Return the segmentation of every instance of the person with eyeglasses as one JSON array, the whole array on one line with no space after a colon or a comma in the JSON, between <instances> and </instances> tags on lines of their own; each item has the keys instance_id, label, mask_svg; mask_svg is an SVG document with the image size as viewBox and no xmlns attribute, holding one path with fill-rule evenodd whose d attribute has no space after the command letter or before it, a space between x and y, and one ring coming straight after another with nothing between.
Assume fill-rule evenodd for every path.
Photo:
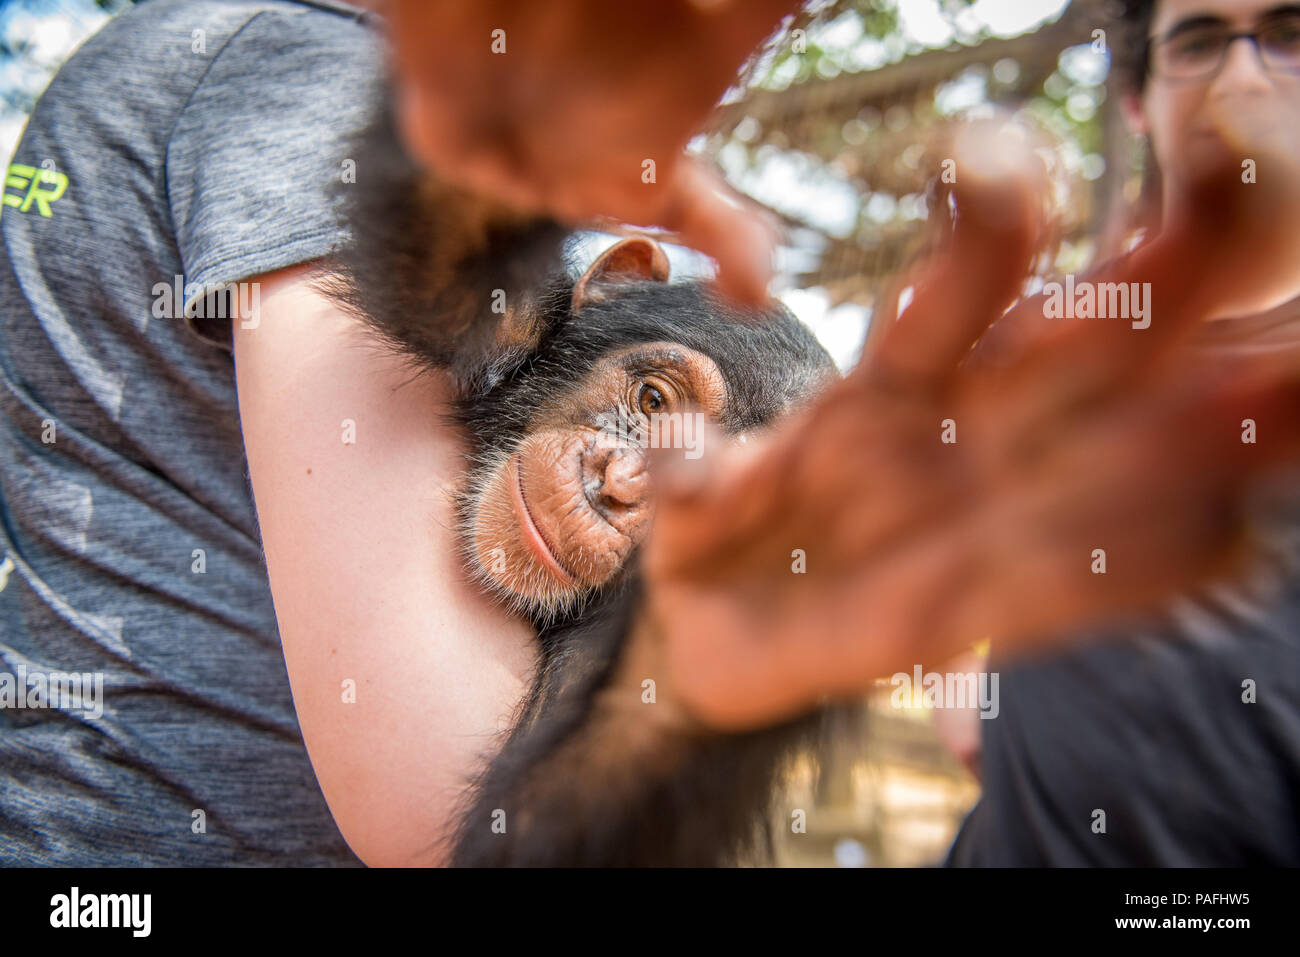
<instances>
[{"instance_id":1,"label":"person with eyeglasses","mask_svg":"<svg viewBox=\"0 0 1300 957\"><path fill-rule=\"evenodd\" d=\"M995 635L991 660L981 666L1000 675L1000 708L996 720L973 720L979 731L948 719L940 732L981 779L984 794L967 817L947 857L949 866L1229 866L1300 865L1300 513L1280 495L1269 532L1273 559L1248 586L1208 588L1172 603L1166 615L1113 630L1115 639L1008 666L998 659ZM1260 183L1300 180L1300 6L1268 0L1128 0L1111 53L1127 122L1150 145L1144 207L1135 216L1140 242L1217 213L1197 201L1196 184L1210 169L1240 170L1242 190L1257 190L1251 225L1292 247L1300 232L1295 211L1265 200ZM1293 362L1300 358L1300 265L1270 281L1244 285L1218 315L1196 328L1190 347L1223 369L1233 362ZM1006 348L1052 333L1039 301L1030 301L993 325L967 362L995 366ZM1222 271L1250 268L1225 241ZM976 754L962 745L978 737Z\"/></svg>"},{"instance_id":2,"label":"person with eyeglasses","mask_svg":"<svg viewBox=\"0 0 1300 957\"><path fill-rule=\"evenodd\" d=\"M1228 21L1214 15L1199 15L1182 18L1166 31L1148 41L1145 67L1152 75L1169 80L1202 80L1215 77L1219 73L1234 42L1247 39L1255 48L1263 68L1274 73L1300 73L1300 4L1269 9L1250 29L1236 31Z\"/></svg>"}]
</instances>

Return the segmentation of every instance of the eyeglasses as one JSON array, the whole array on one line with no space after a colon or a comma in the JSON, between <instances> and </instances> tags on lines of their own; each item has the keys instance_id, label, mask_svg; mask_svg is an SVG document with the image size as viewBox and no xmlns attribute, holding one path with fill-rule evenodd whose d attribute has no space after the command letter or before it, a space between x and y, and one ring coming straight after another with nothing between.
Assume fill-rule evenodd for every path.
<instances>
[{"instance_id":1,"label":"eyeglasses","mask_svg":"<svg viewBox=\"0 0 1300 957\"><path fill-rule=\"evenodd\" d=\"M1231 44L1238 39L1248 39L1253 43L1265 68L1274 72L1300 73L1300 13L1288 13L1270 19L1251 32L1233 32L1226 25L1216 24L1194 25L1150 42L1150 62L1152 75L1173 79L1197 79L1213 75L1222 67Z\"/></svg>"}]
</instances>

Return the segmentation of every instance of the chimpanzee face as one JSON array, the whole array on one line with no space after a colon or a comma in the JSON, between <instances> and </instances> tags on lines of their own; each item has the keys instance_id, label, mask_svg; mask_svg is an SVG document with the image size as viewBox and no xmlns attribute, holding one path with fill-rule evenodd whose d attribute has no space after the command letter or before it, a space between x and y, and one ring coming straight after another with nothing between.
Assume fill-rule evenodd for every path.
<instances>
[{"instance_id":1,"label":"chimpanzee face","mask_svg":"<svg viewBox=\"0 0 1300 957\"><path fill-rule=\"evenodd\" d=\"M659 439L682 446L683 454L691 454L698 436L693 417L701 413L718 422L727 398L726 383L716 363L708 356L677 343L658 342L626 348L597 360L581 380L534 413L528 432L492 469L480 475L472 533L473 559L499 589L552 606L561 605L612 580L647 531L652 511L646 448L653 426ZM659 425L678 426L673 437L658 431Z\"/></svg>"},{"instance_id":2,"label":"chimpanzee face","mask_svg":"<svg viewBox=\"0 0 1300 957\"><path fill-rule=\"evenodd\" d=\"M747 321L706 296L699 284L668 284L664 253L649 240L635 239L611 248L576 284L566 313L549 323L533 351L485 394L466 398L466 421L479 444L460 503L462 548L475 578L518 611L544 621L578 610L594 592L614 580L648 530L653 511L647 445L669 446L692 458L700 456L698 417L705 417L731 436L771 422L835 374L832 362L805 327L779 306Z\"/></svg>"}]
</instances>

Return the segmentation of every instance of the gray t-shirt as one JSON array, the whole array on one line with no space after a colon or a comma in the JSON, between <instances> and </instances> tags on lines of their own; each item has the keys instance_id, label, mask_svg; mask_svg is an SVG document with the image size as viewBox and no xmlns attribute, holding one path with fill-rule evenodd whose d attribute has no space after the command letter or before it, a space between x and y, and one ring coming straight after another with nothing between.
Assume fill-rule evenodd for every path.
<instances>
[{"instance_id":1,"label":"gray t-shirt","mask_svg":"<svg viewBox=\"0 0 1300 957\"><path fill-rule=\"evenodd\" d=\"M384 64L379 36L362 12L345 4L255 0L150 0L110 21L70 58L39 101L7 171L0 225L0 825L0 865L356 865L326 806L305 751L290 694L247 473L236 398L230 319L181 317L175 289L193 313L205 290L326 255L344 234L326 192L345 167L347 137L363 123Z\"/></svg>"}]
</instances>

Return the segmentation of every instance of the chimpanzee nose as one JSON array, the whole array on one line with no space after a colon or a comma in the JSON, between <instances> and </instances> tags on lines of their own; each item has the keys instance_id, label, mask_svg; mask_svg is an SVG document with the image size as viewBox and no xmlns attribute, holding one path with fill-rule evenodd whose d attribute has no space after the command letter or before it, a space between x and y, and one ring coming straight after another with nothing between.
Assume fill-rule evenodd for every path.
<instances>
[{"instance_id":1,"label":"chimpanzee nose","mask_svg":"<svg viewBox=\"0 0 1300 957\"><path fill-rule=\"evenodd\" d=\"M624 513L643 504L649 479L644 452L637 447L619 447L610 449L595 449L585 462L584 485L592 505L608 517L614 513Z\"/></svg>"}]
</instances>

